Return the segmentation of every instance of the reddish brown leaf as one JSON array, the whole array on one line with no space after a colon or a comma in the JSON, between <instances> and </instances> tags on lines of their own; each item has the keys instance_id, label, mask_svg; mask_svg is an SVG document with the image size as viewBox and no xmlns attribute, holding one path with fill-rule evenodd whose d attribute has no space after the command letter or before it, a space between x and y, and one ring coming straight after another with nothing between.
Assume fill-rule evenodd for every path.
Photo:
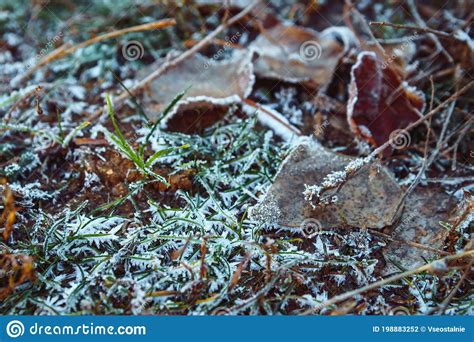
<instances>
[{"instance_id":1,"label":"reddish brown leaf","mask_svg":"<svg viewBox=\"0 0 474 342\"><path fill-rule=\"evenodd\" d=\"M374 146L379 146L389 140L391 133L398 129L402 129L419 118L418 112L423 111L425 102L423 94L408 85L397 70L386 64L373 52L363 51L358 56L357 63L353 66L351 74L350 95L347 112L349 124L354 133Z\"/></svg>"}]
</instances>

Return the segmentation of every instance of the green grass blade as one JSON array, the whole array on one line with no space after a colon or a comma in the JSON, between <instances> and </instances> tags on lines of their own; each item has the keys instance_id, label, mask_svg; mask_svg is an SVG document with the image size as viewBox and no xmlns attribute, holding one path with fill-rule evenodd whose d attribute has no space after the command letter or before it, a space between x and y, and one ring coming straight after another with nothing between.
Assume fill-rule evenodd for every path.
<instances>
[{"instance_id":1,"label":"green grass blade","mask_svg":"<svg viewBox=\"0 0 474 342\"><path fill-rule=\"evenodd\" d=\"M146 137L145 140L144 144L141 146L146 146L149 140L158 126L161 121L171 110L182 98L185 94L189 88L186 89L186 90L178 94L159 116L159 117L154 124L152 128Z\"/></svg>"},{"instance_id":2,"label":"green grass blade","mask_svg":"<svg viewBox=\"0 0 474 342\"><path fill-rule=\"evenodd\" d=\"M62 140L62 147L65 148L67 147L72 140L79 132L81 130L90 125L90 122L86 121L84 122L73 130L63 139Z\"/></svg>"},{"instance_id":3,"label":"green grass blade","mask_svg":"<svg viewBox=\"0 0 474 342\"><path fill-rule=\"evenodd\" d=\"M179 149L185 148L189 148L189 144L186 144L181 146L175 147L166 148L159 151L158 151L148 158L145 165L147 168L151 166L156 159L162 156L167 155Z\"/></svg>"}]
</instances>

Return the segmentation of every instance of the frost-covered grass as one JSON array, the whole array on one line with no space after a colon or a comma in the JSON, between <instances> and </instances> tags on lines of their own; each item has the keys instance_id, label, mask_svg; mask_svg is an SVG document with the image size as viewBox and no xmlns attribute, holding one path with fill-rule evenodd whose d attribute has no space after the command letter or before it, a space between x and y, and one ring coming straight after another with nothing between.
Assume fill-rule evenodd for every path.
<instances>
[{"instance_id":1,"label":"frost-covered grass","mask_svg":"<svg viewBox=\"0 0 474 342\"><path fill-rule=\"evenodd\" d=\"M161 198L149 197L141 210L126 217L120 215L101 213L92 214L85 209L87 202L75 208L66 208L53 216L39 208L31 209L24 218L35 222L33 227L19 222L15 229L23 233L21 240L15 241L10 252L35 256L39 278L36 283L24 286L1 305L4 313L131 313L137 314L150 310L154 312L183 312L191 307L194 301L223 294L210 303L194 304L193 313L206 312L222 301L235 269L246 253L252 253L257 260L263 253L257 243L261 231L259 226L247 219L246 213L250 202L270 184L270 180L280 162L285 149L275 142L271 133L258 133L255 129L255 121L251 119L220 127L203 137L168 133L157 130L152 139L157 146L177 147L186 142L191 148L159 161L177 170L195 169L195 179L201 189L195 194L179 191L174 195L184 204L178 208L161 204ZM231 146L223 148L213 142L223 134L232 139ZM154 295L161 291L177 291L179 299ZM129 185L142 191L143 180ZM173 259L173 253L182 249L179 258ZM202 261L202 244L207 250ZM183 298L194 295L196 299L188 301ZM199 271L203 266L206 270L205 276ZM135 202L132 195L127 201ZM46 195L59 197L59 193Z\"/></svg>"},{"instance_id":2,"label":"frost-covered grass","mask_svg":"<svg viewBox=\"0 0 474 342\"><path fill-rule=\"evenodd\" d=\"M19 286L1 305L1 314L208 314L212 313L253 314L295 314L316 305L336 293L375 281L374 272L379 262L377 253L384 244L365 231L345 231L323 232L309 245L301 236L269 231L247 218L248 209L269 185L289 148L276 140L271 132L257 130L255 118L241 120L230 117L201 136L168 132L158 129L149 138L152 151L188 145L189 149L177 149L174 153L158 159L159 164L177 172L193 170L196 188L191 191L179 190L172 195L181 205L168 205L161 194L148 193L144 183L158 181L153 178L129 183L130 192L122 200L105 203L105 207L92 209L84 202L72 207L60 202L61 194L68 191L67 187L55 192L37 193L35 197L23 198L19 205L30 205L29 210L21 213L14 237L7 246L10 253L31 255L35 258L37 281ZM359 313L388 313L390 304L406 286L399 284L380 289L378 295L356 298L362 305ZM411 281L410 292L423 303L422 312L428 310L434 299L425 288L420 291L420 286L436 289L437 277L421 276ZM32 184L20 177L11 187L26 194L34 190ZM46 201L58 202L61 210L53 214L37 205ZM91 191L111 191L100 183L99 176L92 177ZM70 154L71 161L93 152L88 146ZM144 141L151 129L145 127L137 131L137 141ZM132 212L118 214L126 203L131 204ZM457 313L467 312L469 302L458 308ZM95 129L96 134L107 129L98 124ZM145 200L136 197L139 193L145 194ZM215 143L227 141L226 145Z\"/></svg>"},{"instance_id":3,"label":"frost-covered grass","mask_svg":"<svg viewBox=\"0 0 474 342\"><path fill-rule=\"evenodd\" d=\"M189 135L157 129L149 136L152 127L139 127L133 135L139 145L148 140L149 154L166 149L175 151L157 159L157 164L175 174L192 170L194 186L191 190L179 190L171 194L151 192L147 184L160 181L154 178L136 180L128 185L127 194L90 206L88 202L62 201L61 197L70 190L67 184L78 177L71 171L50 175L54 181L65 185L53 191L43 191L37 179L28 180L18 174L10 187L21 195L18 205L29 209L20 213L12 238L4 247L10 253L34 256L37 281L20 285L1 305L3 314L146 314L206 314L220 312L240 314L295 314L315 306L334 294L375 281L374 272L380 261L379 250L385 244L364 231L344 231L322 232L310 244L299 234L267 230L248 219L248 210L269 186L290 147L275 139L272 132L258 129L255 117L237 119L231 110L225 119L201 135ZM373 297L357 299L365 304L359 313L387 313L395 294L392 286ZM83 146L69 149L65 158L67 162L80 168L91 155L105 155L106 149ZM100 176L87 171L82 191L113 193L112 189L103 184ZM106 127L97 123L91 131L91 137L95 138L108 132ZM42 165L30 164L31 171L40 172ZM188 144L188 149L173 149ZM394 288L404 290L403 283Z\"/></svg>"},{"instance_id":4,"label":"frost-covered grass","mask_svg":"<svg viewBox=\"0 0 474 342\"><path fill-rule=\"evenodd\" d=\"M291 147L257 124L255 115L239 117L237 108L231 108L225 117L200 134L187 134L168 131L143 120L133 101L118 108L112 107L114 94L121 89L116 77L128 88L137 82L141 68L164 56L171 49L183 49L185 39L198 39L220 22L217 15L202 16L193 6L182 6L175 12L179 27L151 33L134 33L84 48L37 71L28 82L16 84L35 62L37 54L60 32L65 42L76 44L89 38L91 27L100 32L150 22L164 16L171 8L156 6L155 1L141 2L140 7L126 2L101 1L77 6L75 17L60 5L44 12L26 2L13 2L0 6L0 38L8 47L0 52L0 178L5 178L14 195L17 210L14 228L8 240L0 243L0 255L25 255L33 257L36 280L22 283L0 302L0 314L186 314L195 315L215 313L250 314L298 314L336 295L377 281L383 264L381 250L387 242L365 230L336 229L318 233L312 241L297 232L279 231L251 221L248 211L268 188ZM387 314L393 306L404 305L413 313L426 313L440 304L446 294L437 293L439 288L453 288L462 276L460 271L454 270L441 276L419 275L356 297L343 305L326 308L322 313ZM289 121L296 126L302 125L305 112L313 114L311 103L305 102L298 109L296 88L282 88L268 99L269 106L289 113ZM144 58L139 61L124 61L119 48L127 41L138 39L145 48ZM471 310L474 299L469 295L446 309L449 314L466 314ZM106 94L112 94L109 106L110 116L88 125L87 117L106 104ZM344 175L360 168L363 158L348 166ZM75 138L90 139L93 143L77 144ZM0 269L1 286L6 278ZM333 176L329 185L339 180ZM1 202L0 213L6 208Z\"/></svg>"}]
</instances>

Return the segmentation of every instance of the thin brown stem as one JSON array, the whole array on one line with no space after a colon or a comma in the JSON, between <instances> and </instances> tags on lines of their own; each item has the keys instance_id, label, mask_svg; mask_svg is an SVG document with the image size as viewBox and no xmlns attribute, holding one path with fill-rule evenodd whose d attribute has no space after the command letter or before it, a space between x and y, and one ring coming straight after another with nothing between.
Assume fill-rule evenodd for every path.
<instances>
[{"instance_id":1,"label":"thin brown stem","mask_svg":"<svg viewBox=\"0 0 474 342\"><path fill-rule=\"evenodd\" d=\"M410 9L415 19L419 26L421 26L426 29L430 29L429 28L418 12L417 7L414 1L412 0L408 0L408 6ZM439 51L447 58L448 62L453 63L454 61L452 57L446 50L440 42L438 38L435 34L431 33L428 33L428 36L433 42L436 46Z\"/></svg>"},{"instance_id":2,"label":"thin brown stem","mask_svg":"<svg viewBox=\"0 0 474 342\"><path fill-rule=\"evenodd\" d=\"M353 12L359 19L362 25L367 33L371 38L377 48L381 53L382 55L386 55L386 52L382 45L380 44L374 35L367 21L362 13L354 6L350 0L346 0L346 4L351 12Z\"/></svg>"},{"instance_id":3,"label":"thin brown stem","mask_svg":"<svg viewBox=\"0 0 474 342\"><path fill-rule=\"evenodd\" d=\"M312 314L317 310L339 303L354 297L355 296L361 294L370 290L376 289L404 278L417 274L424 272L436 271L436 265L442 264L450 261L460 259L466 257L472 257L474 254L474 250L469 250L458 254L447 256L441 259L439 259L430 263L411 270L406 271L367 285L358 289L341 294L323 302L315 308L312 308L304 312L305 315Z\"/></svg>"},{"instance_id":4,"label":"thin brown stem","mask_svg":"<svg viewBox=\"0 0 474 342\"><path fill-rule=\"evenodd\" d=\"M66 44L56 49L38 61L38 63L30 69L27 72L20 80L20 82L29 78L35 72L44 66L56 60L72 54L78 50L99 42L129 33L160 29L175 25L176 21L173 19L165 19L154 22L135 26L111 32L92 38L72 47L70 45Z\"/></svg>"},{"instance_id":5,"label":"thin brown stem","mask_svg":"<svg viewBox=\"0 0 474 342\"><path fill-rule=\"evenodd\" d=\"M413 122L404 128L405 131L409 131L414 128L418 126L438 113L446 106L456 100L474 86L474 80L473 80L452 95L451 96L425 115L421 117L417 121ZM323 188L319 194L320 196L326 191L339 187L343 184L359 170L363 166L371 162L380 154L391 145L391 141L389 140L379 146L367 157L363 159L367 162L361 163L358 169L353 169L341 183L335 183L330 186Z\"/></svg>"},{"instance_id":6,"label":"thin brown stem","mask_svg":"<svg viewBox=\"0 0 474 342\"><path fill-rule=\"evenodd\" d=\"M141 90L149 85L154 80L163 74L169 69L179 64L201 50L208 45L222 32L229 27L242 19L250 13L261 1L255 1L240 12L217 27L214 31L210 32L207 36L191 48L185 51L173 59L164 63L156 70L142 80L128 91L123 91L115 100L115 105L119 106L131 95L129 94L136 95ZM99 108L92 116L88 118L88 121L94 121L102 115L103 110Z\"/></svg>"},{"instance_id":7,"label":"thin brown stem","mask_svg":"<svg viewBox=\"0 0 474 342\"><path fill-rule=\"evenodd\" d=\"M403 29L426 33L430 33L434 34L443 38L452 39L454 39L453 35L440 31L426 27L422 27L409 25L396 24L382 21L383 22L369 22L369 25L374 26L384 26L393 27L399 29Z\"/></svg>"}]
</instances>

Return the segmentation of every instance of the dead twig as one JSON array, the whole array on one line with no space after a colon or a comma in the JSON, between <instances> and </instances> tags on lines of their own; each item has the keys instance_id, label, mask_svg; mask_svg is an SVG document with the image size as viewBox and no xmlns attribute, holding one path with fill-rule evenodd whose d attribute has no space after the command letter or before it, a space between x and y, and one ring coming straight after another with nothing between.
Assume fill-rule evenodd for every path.
<instances>
[{"instance_id":1,"label":"dead twig","mask_svg":"<svg viewBox=\"0 0 474 342\"><path fill-rule=\"evenodd\" d=\"M466 134L470 131L474 120L470 119L469 119L464 126L464 127L461 131L458 137L452 146L444 150L443 153L447 153L451 151L453 151L453 157L451 169L454 171L457 167L457 153L459 145L464 138Z\"/></svg>"},{"instance_id":2,"label":"dead twig","mask_svg":"<svg viewBox=\"0 0 474 342\"><path fill-rule=\"evenodd\" d=\"M452 254L435 248L418 243L410 241L404 240L395 239L389 235L375 230L376 229L369 229L370 233L387 239L395 243L402 244L406 244L412 247L437 253L445 256L450 255Z\"/></svg>"},{"instance_id":3,"label":"dead twig","mask_svg":"<svg viewBox=\"0 0 474 342\"><path fill-rule=\"evenodd\" d=\"M362 167L371 162L380 154L391 145L391 141L389 140L378 147L371 153L356 167L351 167L350 171L347 172L346 177L338 181L333 182L329 185L322 187L318 193L318 197L321 197L322 194L327 191L336 188L338 188L359 171ZM416 121L410 124L403 129L407 132L421 124L435 115L440 112L443 108L451 103L457 99L471 88L474 86L474 80L473 80L456 92L443 102Z\"/></svg>"},{"instance_id":4,"label":"dead twig","mask_svg":"<svg viewBox=\"0 0 474 342\"><path fill-rule=\"evenodd\" d=\"M230 293L240 279L241 275L243 271L247 266L248 263L250 259L250 254L246 254L246 257L239 264L233 274L230 282L227 289L227 293Z\"/></svg>"},{"instance_id":5,"label":"dead twig","mask_svg":"<svg viewBox=\"0 0 474 342\"><path fill-rule=\"evenodd\" d=\"M201 258L200 260L201 264L199 276L199 281L202 283L207 276L206 256L207 250L207 244L208 238L209 237L205 236L201 244Z\"/></svg>"},{"instance_id":6,"label":"dead twig","mask_svg":"<svg viewBox=\"0 0 474 342\"><path fill-rule=\"evenodd\" d=\"M413 0L409 0L408 5L415 19L419 26L423 27L421 28L429 29L424 20L423 20L418 12L415 2ZM431 39L436 46L439 51L441 51L450 63L453 63L454 61L452 57L446 50L440 42L436 35L432 33L427 33L429 38Z\"/></svg>"},{"instance_id":7,"label":"dead twig","mask_svg":"<svg viewBox=\"0 0 474 342\"><path fill-rule=\"evenodd\" d=\"M473 262L471 262L467 267L458 283L457 283L455 287L440 305L438 310L438 314L443 315L445 312L448 306L454 297L454 296L458 291L463 283L469 275L471 271L471 268L473 264Z\"/></svg>"},{"instance_id":8,"label":"dead twig","mask_svg":"<svg viewBox=\"0 0 474 342\"><path fill-rule=\"evenodd\" d=\"M28 70L27 73L20 78L19 83L31 77L32 74L44 66L60 58L62 58L72 54L78 50L101 41L117 37L129 33L160 29L175 25L176 21L173 19L165 19L154 22L135 26L111 32L97 36L72 47L68 44L63 45L44 57L33 67Z\"/></svg>"},{"instance_id":9,"label":"dead twig","mask_svg":"<svg viewBox=\"0 0 474 342\"><path fill-rule=\"evenodd\" d=\"M446 134L447 128L451 120L452 114L453 114L456 102L456 99L451 102L451 103L447 113L446 118L443 124L442 129L435 148L428 159L427 158L428 145L430 136L431 128L432 117L429 118L429 126L427 136L425 141L424 150L424 156L422 165L419 171L414 180L404 194L401 199L397 208L397 214L402 207L405 200L412 192L417 186L426 170L432 165L436 158L440 153L442 146L448 141L444 139ZM433 106L434 92L434 87L433 80L434 79L430 78L432 89L430 105L430 109L431 111ZM455 79L456 84L458 84L457 79Z\"/></svg>"},{"instance_id":10,"label":"dead twig","mask_svg":"<svg viewBox=\"0 0 474 342\"><path fill-rule=\"evenodd\" d=\"M454 255L450 255L414 269L394 275L352 291L347 292L325 301L316 307L307 310L302 314L306 315L313 314L317 310L339 303L354 297L355 296L371 290L376 289L404 278L424 272L433 272L437 270L439 265L444 265L446 262L459 259L466 257L470 257L474 255L474 250L470 250Z\"/></svg>"},{"instance_id":11,"label":"dead twig","mask_svg":"<svg viewBox=\"0 0 474 342\"><path fill-rule=\"evenodd\" d=\"M383 233L376 229L372 228L368 228L367 230L373 235L381 237L387 239L392 242L400 244L406 244L412 247L429 251L437 253L440 255L448 256L446 255L452 255L452 253L447 252L422 244L406 240L395 239L390 235ZM288 227L292 228L296 228L301 227L301 224L297 225L288 225ZM352 230L354 228L352 227L339 227L339 228L348 230Z\"/></svg>"},{"instance_id":12,"label":"dead twig","mask_svg":"<svg viewBox=\"0 0 474 342\"><path fill-rule=\"evenodd\" d=\"M367 21L363 15L354 5L350 0L346 0L345 5L349 12L353 12L358 18L367 34L368 34L377 48L381 53L384 57L386 54L386 52L382 45L378 42L377 38L374 35ZM353 27L351 24L353 31L354 31Z\"/></svg>"},{"instance_id":13,"label":"dead twig","mask_svg":"<svg viewBox=\"0 0 474 342\"><path fill-rule=\"evenodd\" d=\"M222 32L229 27L242 19L250 13L261 1L257 0L248 6L236 15L224 22L211 32L203 39L191 48L182 53L175 58L164 63L156 70L138 83L127 91L123 91L115 100L115 105L120 106L131 94L134 95L139 91L147 86L154 80L160 76L170 68L179 64L201 50L208 45ZM102 115L103 109L101 108L88 118L88 121L94 121Z\"/></svg>"},{"instance_id":14,"label":"dead twig","mask_svg":"<svg viewBox=\"0 0 474 342\"><path fill-rule=\"evenodd\" d=\"M227 46L234 49L244 49L245 47L239 44L233 43L229 41L227 41L223 39L217 39L217 38L212 40L212 44L225 47L226 46ZM198 44L200 41L192 39L189 39L185 41L183 45L187 48L190 48Z\"/></svg>"},{"instance_id":15,"label":"dead twig","mask_svg":"<svg viewBox=\"0 0 474 342\"><path fill-rule=\"evenodd\" d=\"M389 22L385 22L384 21L380 22L369 22L369 25L374 26L386 26L393 27L399 29L403 29L426 33L430 33L434 34L443 38L451 39L455 39L455 37L451 34L426 27L422 27L409 25L395 24Z\"/></svg>"},{"instance_id":16,"label":"dead twig","mask_svg":"<svg viewBox=\"0 0 474 342\"><path fill-rule=\"evenodd\" d=\"M8 124L14 111L21 103L25 101L38 92L38 88L43 88L43 85L38 85L36 88L31 90L27 92L18 99L8 111L2 121L6 124Z\"/></svg>"}]
</instances>

